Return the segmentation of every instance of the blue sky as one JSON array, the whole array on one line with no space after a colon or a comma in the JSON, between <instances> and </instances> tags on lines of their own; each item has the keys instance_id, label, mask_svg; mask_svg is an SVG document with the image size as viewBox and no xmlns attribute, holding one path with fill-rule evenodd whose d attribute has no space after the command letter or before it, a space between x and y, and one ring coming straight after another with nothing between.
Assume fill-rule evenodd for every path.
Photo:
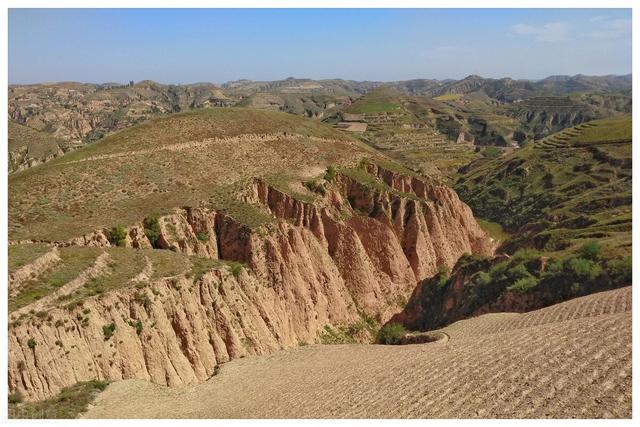
<instances>
[{"instance_id":1,"label":"blue sky","mask_svg":"<svg viewBox=\"0 0 640 427\"><path fill-rule=\"evenodd\" d=\"M627 9L9 9L9 83L24 83L64 81L101 82L125 82L149 79L165 83L220 82L238 79L269 80L296 77L391 81L418 78L461 78L473 73L488 77L506 77L536 79L557 74L625 74L631 72L631 11Z\"/></svg>"}]
</instances>

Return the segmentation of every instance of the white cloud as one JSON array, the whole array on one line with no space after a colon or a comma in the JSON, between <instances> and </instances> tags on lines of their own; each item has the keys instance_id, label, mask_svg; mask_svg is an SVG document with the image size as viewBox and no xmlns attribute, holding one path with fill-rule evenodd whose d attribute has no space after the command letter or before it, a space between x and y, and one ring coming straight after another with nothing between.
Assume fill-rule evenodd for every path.
<instances>
[{"instance_id":1,"label":"white cloud","mask_svg":"<svg viewBox=\"0 0 640 427\"><path fill-rule=\"evenodd\" d=\"M530 35L534 36L536 40L546 42L553 42L566 40L568 32L567 24L563 22L551 22L538 26L520 23L512 26L512 31L517 34L522 35Z\"/></svg>"}]
</instances>

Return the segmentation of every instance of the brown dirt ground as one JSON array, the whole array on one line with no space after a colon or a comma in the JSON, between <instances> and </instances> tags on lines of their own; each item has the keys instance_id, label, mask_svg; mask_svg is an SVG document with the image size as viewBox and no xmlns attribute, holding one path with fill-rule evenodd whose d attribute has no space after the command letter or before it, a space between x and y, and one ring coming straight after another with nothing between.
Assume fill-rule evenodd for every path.
<instances>
[{"instance_id":1,"label":"brown dirt ground","mask_svg":"<svg viewBox=\"0 0 640 427\"><path fill-rule=\"evenodd\" d=\"M171 389L142 381L132 380L113 383L99 396L86 414L86 418L533 418L568 418L631 417L631 287L591 295L525 314L502 313L485 315L455 323L442 330L450 339L424 344L400 346L363 345L307 346L262 357L250 357L226 363L217 375L204 383L184 389Z\"/></svg>"}]
</instances>

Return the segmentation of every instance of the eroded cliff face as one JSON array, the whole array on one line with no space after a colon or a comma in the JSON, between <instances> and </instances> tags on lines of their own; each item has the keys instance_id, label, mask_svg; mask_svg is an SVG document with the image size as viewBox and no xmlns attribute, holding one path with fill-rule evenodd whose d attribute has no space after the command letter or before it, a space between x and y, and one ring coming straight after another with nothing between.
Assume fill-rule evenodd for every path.
<instances>
[{"instance_id":1,"label":"eroded cliff face","mask_svg":"<svg viewBox=\"0 0 640 427\"><path fill-rule=\"evenodd\" d=\"M463 253L490 254L493 250L490 240L475 221L469 208L447 187L406 176L369 164L365 171L382 182L375 187L340 174L315 203L300 201L256 179L250 186L243 198L272 214L277 220L255 230L243 225L224 213L198 208L177 209L171 214L159 218L160 234L154 246L191 255L244 263L245 269L232 275L225 267L211 270L199 278L183 275L155 281L142 273L135 284L84 301L82 306L69 309L51 307L45 317L30 316L9 329L9 388L32 400L50 397L63 387L91 378L108 379L139 378L171 386L190 384L208 379L217 365L233 358L265 353L318 340L318 334L325 325L346 325L358 321L364 313L384 323L402 308L418 282L433 275L442 264L452 267ZM152 247L141 223L128 226L125 246L136 248ZM104 230L55 245L73 245L110 246ZM114 335L107 339L102 327L115 323Z\"/></svg>"}]
</instances>

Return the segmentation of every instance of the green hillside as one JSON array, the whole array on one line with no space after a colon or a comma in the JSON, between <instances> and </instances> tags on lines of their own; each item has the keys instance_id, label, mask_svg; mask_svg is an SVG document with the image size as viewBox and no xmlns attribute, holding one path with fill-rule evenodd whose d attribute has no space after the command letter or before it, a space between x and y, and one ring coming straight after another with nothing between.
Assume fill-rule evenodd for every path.
<instances>
[{"instance_id":1,"label":"green hillside","mask_svg":"<svg viewBox=\"0 0 640 427\"><path fill-rule=\"evenodd\" d=\"M598 239L612 256L629 254L631 247L631 118L627 117L598 120L567 129L525 147L507 156L493 160L483 159L471 164L457 181L455 187L462 199L467 202L478 216L500 223L509 231L515 232L506 245L507 250L530 245L547 252L565 252L590 239Z\"/></svg>"},{"instance_id":2,"label":"green hillside","mask_svg":"<svg viewBox=\"0 0 640 427\"><path fill-rule=\"evenodd\" d=\"M229 108L225 109L206 109L158 118L109 136L100 141L47 163L12 175L9 180L9 239L66 239L101 228L134 223L150 215L157 215L181 206L206 207L226 211L250 226L259 225L269 219L264 213L241 201L239 196L250 179L261 178L288 192L308 192L300 182L323 174L327 167L356 164L364 157L375 155L365 145L321 123L290 114L248 109Z\"/></svg>"}]
</instances>

